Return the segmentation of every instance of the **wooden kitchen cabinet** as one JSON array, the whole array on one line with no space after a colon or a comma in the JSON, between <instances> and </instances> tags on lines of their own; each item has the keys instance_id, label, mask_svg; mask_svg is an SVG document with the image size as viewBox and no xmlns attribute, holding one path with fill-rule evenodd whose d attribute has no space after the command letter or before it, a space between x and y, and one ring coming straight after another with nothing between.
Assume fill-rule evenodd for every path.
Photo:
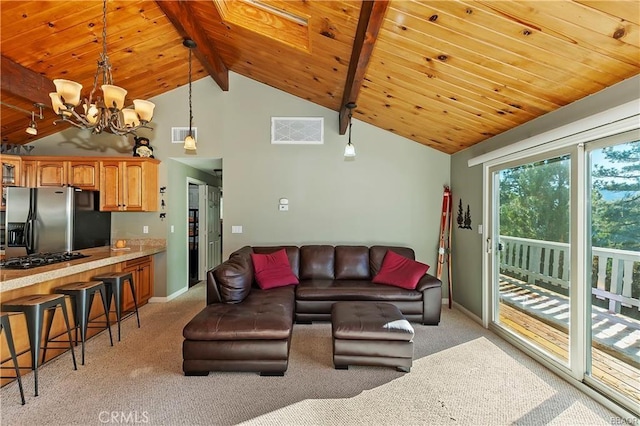
<instances>
[{"instance_id":1,"label":"wooden kitchen cabinet","mask_svg":"<svg viewBox=\"0 0 640 426\"><path fill-rule=\"evenodd\" d=\"M135 284L138 307L146 304L153 294L153 260L151 256L148 256L126 261L122 271L132 273L133 279ZM126 284L123 299L123 310L130 310L134 309L133 299L130 291L130 287Z\"/></svg>"},{"instance_id":2,"label":"wooden kitchen cabinet","mask_svg":"<svg viewBox=\"0 0 640 426\"><path fill-rule=\"evenodd\" d=\"M36 160L36 187L59 187L68 185L68 162L61 160Z\"/></svg>"},{"instance_id":3,"label":"wooden kitchen cabinet","mask_svg":"<svg viewBox=\"0 0 640 426\"><path fill-rule=\"evenodd\" d=\"M37 165L37 161L32 160L23 159L22 163L21 184L22 187L36 187L36 181L37 171L36 172Z\"/></svg>"},{"instance_id":4,"label":"wooden kitchen cabinet","mask_svg":"<svg viewBox=\"0 0 640 426\"><path fill-rule=\"evenodd\" d=\"M158 185L158 160L143 158L138 159L116 160L108 160L100 161L100 210L105 211L157 211Z\"/></svg>"},{"instance_id":5,"label":"wooden kitchen cabinet","mask_svg":"<svg viewBox=\"0 0 640 426\"><path fill-rule=\"evenodd\" d=\"M69 186L71 186L87 190L100 190L100 181L99 162L97 161L86 160L82 161L78 160L68 161L68 177L67 181Z\"/></svg>"},{"instance_id":6,"label":"wooden kitchen cabinet","mask_svg":"<svg viewBox=\"0 0 640 426\"><path fill-rule=\"evenodd\" d=\"M13 186L21 186L21 171L22 161L21 157L13 155L6 155L2 154L0 158L1 171L2 175L0 181L0 191L1 197L0 206L0 210L4 210L6 206L6 187Z\"/></svg>"}]
</instances>

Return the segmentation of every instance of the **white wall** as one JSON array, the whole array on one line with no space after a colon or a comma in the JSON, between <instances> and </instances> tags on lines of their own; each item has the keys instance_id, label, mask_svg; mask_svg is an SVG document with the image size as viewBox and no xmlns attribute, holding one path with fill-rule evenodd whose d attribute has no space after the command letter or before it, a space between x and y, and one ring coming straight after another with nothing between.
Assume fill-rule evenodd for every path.
<instances>
[{"instance_id":1,"label":"white wall","mask_svg":"<svg viewBox=\"0 0 640 426\"><path fill-rule=\"evenodd\" d=\"M224 224L223 239L223 258L244 245L325 243L332 244L398 244L414 248L417 259L433 266L430 272L435 273L443 185L449 184L450 156L354 119L352 139L357 151L356 161L344 161L343 152L348 136L338 134L338 113L230 72L230 91L222 92L209 77L193 82L193 103L194 125L198 127L198 157L223 159ZM167 186L168 213L166 220L160 221L157 213L135 213L136 219L130 227L127 213L116 214L114 226L128 235L142 237L139 224L143 221L151 228L148 237L168 239L167 261L183 252L182 242L168 235L169 226L184 226L187 211L174 203L172 194L185 191L183 176L176 179L169 174L168 159L192 156L178 144L170 144L171 126L188 126L188 88L183 86L155 98L154 130L140 133L150 138L155 157L163 161L160 168L160 186ZM104 135L80 138L78 130L73 129L36 141L33 155L131 155L132 140L127 144ZM325 143L321 145L270 145L270 121L272 116L312 116L325 118ZM188 283L174 282L177 276L167 269L167 283L155 292L156 296L168 295ZM280 213L276 207L281 196L290 199L290 211ZM243 225L243 234L231 234L231 225Z\"/></svg>"}]
</instances>

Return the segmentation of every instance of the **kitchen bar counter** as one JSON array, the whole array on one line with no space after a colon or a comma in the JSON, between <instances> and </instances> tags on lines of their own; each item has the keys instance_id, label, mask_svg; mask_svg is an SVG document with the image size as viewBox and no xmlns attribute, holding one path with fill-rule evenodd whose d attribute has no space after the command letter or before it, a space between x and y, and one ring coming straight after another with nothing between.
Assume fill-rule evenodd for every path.
<instances>
[{"instance_id":1,"label":"kitchen bar counter","mask_svg":"<svg viewBox=\"0 0 640 426\"><path fill-rule=\"evenodd\" d=\"M154 292L153 263L154 255L166 251L166 243L164 239L142 239L138 240L127 240L127 250L113 249L109 246L80 250L79 252L89 257L23 270L17 270L0 268L0 302L4 302L25 296L36 294L52 294L57 287L74 282L84 282L92 280L94 276L107 273L127 271L133 273L139 306L146 304ZM14 343L21 367L29 368L31 362L29 349L30 343L24 315L12 315L10 319ZM65 331L64 322L56 314L51 331L53 336L63 335ZM102 304L94 302L89 317L93 319L99 318L103 312ZM130 292L125 291L122 304L124 309L132 309L133 301ZM51 347L47 352L47 361L68 349ZM4 338L0 343L0 353L7 353L6 342ZM88 337L104 331L100 328L92 328ZM67 297L67 309L72 310L71 301ZM10 379L0 379L0 386L6 384ZM111 313L111 319L115 324L115 314Z\"/></svg>"},{"instance_id":2,"label":"kitchen bar counter","mask_svg":"<svg viewBox=\"0 0 640 426\"><path fill-rule=\"evenodd\" d=\"M20 270L0 268L0 293L19 289L44 282L62 278L80 273L142 257L156 254L165 251L165 244L150 245L146 244L129 244L126 250L114 249L108 246L82 250L80 252L90 257L24 270Z\"/></svg>"}]
</instances>

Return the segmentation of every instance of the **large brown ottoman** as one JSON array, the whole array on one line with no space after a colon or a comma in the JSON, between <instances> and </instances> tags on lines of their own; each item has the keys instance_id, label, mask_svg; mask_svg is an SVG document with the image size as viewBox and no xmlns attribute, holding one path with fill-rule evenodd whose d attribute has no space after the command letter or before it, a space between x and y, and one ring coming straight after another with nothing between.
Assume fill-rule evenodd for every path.
<instances>
[{"instance_id":1,"label":"large brown ottoman","mask_svg":"<svg viewBox=\"0 0 640 426\"><path fill-rule=\"evenodd\" d=\"M377 302L344 301L333 303L331 315L333 344L333 361L336 369L348 369L348 365L395 366L398 371L409 372L412 365L414 330L411 325L403 316L399 309L394 304Z\"/></svg>"}]
</instances>

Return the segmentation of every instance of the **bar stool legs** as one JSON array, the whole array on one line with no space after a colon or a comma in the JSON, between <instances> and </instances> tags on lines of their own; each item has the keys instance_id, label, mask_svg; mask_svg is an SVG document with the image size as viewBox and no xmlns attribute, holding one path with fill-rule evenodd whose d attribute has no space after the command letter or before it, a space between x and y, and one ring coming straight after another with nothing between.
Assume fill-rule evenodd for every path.
<instances>
[{"instance_id":1,"label":"bar stool legs","mask_svg":"<svg viewBox=\"0 0 640 426\"><path fill-rule=\"evenodd\" d=\"M81 349L82 353L81 360L81 364L85 365L85 346L87 330L89 327L91 307L96 293L100 294L106 319L106 325L109 335L111 347L113 344L113 339L109 320L107 294L106 287L104 283L100 281L90 281L88 282L77 282L64 285L55 289L55 293L66 295L70 297L74 316L74 327L76 330L76 346L78 341L78 329L80 330L81 340ZM51 316L47 325L47 341L49 336L52 320Z\"/></svg>"},{"instance_id":2,"label":"bar stool legs","mask_svg":"<svg viewBox=\"0 0 640 426\"><path fill-rule=\"evenodd\" d=\"M42 337L42 331L44 312L48 310L52 310L51 315L55 315L58 306L61 307L66 327L66 331L73 360L74 370L77 370L77 367L70 325L65 302L64 295L46 294L36 294L9 301L2 304L2 310L9 312L22 312L25 314L30 345L32 368L34 373L35 391L35 396L38 396L38 371L40 351L40 344Z\"/></svg>"},{"instance_id":3,"label":"bar stool legs","mask_svg":"<svg viewBox=\"0 0 640 426\"><path fill-rule=\"evenodd\" d=\"M25 405L25 399L20 370L18 364L9 319L7 314L2 314L0 317L0 331L4 330L7 340L7 344L14 367L15 372L16 376L15 377L18 383L21 399L22 405ZM9 377L3 376L0 378L11 378Z\"/></svg>"},{"instance_id":4,"label":"bar stool legs","mask_svg":"<svg viewBox=\"0 0 640 426\"><path fill-rule=\"evenodd\" d=\"M132 274L128 272L113 272L93 277L93 280L104 282L107 290L107 310L111 312L111 303L113 298L115 305L115 309L118 328L118 341L120 341L121 335L121 321L130 315L136 314L138 328L140 328L140 323L136 293ZM130 289L132 294L134 305L134 310L123 317L122 304L125 282L129 283Z\"/></svg>"}]
</instances>

